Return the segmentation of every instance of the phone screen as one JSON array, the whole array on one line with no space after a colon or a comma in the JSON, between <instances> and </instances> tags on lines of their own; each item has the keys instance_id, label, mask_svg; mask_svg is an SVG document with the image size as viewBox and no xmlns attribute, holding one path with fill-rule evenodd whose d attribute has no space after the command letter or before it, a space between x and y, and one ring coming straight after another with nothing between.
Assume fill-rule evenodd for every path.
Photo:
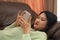
<instances>
[{"instance_id":1,"label":"phone screen","mask_svg":"<svg viewBox=\"0 0 60 40\"><path fill-rule=\"evenodd\" d=\"M23 16L22 14L23 17L26 22L28 22L29 18L30 16L31 18L31 14L27 11L23 11L23 14L22 12Z\"/></svg>"}]
</instances>

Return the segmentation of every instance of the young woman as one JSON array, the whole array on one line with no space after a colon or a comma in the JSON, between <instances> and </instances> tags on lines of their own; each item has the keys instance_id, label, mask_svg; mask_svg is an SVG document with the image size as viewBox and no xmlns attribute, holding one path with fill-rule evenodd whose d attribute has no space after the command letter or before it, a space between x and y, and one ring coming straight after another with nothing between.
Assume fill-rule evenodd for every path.
<instances>
[{"instance_id":1,"label":"young woman","mask_svg":"<svg viewBox=\"0 0 60 40\"><path fill-rule=\"evenodd\" d=\"M46 32L48 36L50 35L47 33L52 27L53 29L53 25L56 24L57 20L57 16L52 13L53 12L47 11L42 11L38 16L35 21L36 22L32 25L32 29L33 28L36 30L42 31ZM48 37L52 39L55 40L57 39L53 38L53 35L52 38L50 37Z\"/></svg>"},{"instance_id":2,"label":"young woman","mask_svg":"<svg viewBox=\"0 0 60 40\"><path fill-rule=\"evenodd\" d=\"M28 21L27 23L22 16L22 15L19 14L20 13L19 11L16 21L15 22L5 28L6 29L0 30L0 40L47 40L47 36L45 32L38 31L32 30L31 29L31 16ZM22 11L23 13L25 12L23 11ZM30 13L27 11L26 11L26 12ZM17 26L17 24L18 24L18 25Z\"/></svg>"}]
</instances>

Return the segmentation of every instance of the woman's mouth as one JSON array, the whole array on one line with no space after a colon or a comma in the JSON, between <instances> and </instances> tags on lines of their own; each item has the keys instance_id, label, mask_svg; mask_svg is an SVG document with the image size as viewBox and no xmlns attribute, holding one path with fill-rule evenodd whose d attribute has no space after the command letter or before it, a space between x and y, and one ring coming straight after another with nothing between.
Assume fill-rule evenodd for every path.
<instances>
[{"instance_id":1,"label":"woman's mouth","mask_svg":"<svg viewBox=\"0 0 60 40\"><path fill-rule=\"evenodd\" d=\"M38 23L35 23L35 25L38 25Z\"/></svg>"}]
</instances>

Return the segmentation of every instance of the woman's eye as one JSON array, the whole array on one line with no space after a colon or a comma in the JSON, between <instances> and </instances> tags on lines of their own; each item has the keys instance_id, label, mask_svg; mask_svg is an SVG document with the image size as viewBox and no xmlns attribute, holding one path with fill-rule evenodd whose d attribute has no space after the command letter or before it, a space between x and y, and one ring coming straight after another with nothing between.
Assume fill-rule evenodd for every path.
<instances>
[{"instance_id":1,"label":"woman's eye","mask_svg":"<svg viewBox=\"0 0 60 40\"><path fill-rule=\"evenodd\" d=\"M46 18L41 18L42 21L46 21Z\"/></svg>"}]
</instances>

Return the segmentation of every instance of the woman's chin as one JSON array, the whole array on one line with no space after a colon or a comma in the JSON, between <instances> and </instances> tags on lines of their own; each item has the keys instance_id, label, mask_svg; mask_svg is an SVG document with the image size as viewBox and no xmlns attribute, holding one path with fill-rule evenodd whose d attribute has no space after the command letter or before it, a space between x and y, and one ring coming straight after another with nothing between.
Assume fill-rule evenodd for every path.
<instances>
[{"instance_id":1,"label":"woman's chin","mask_svg":"<svg viewBox=\"0 0 60 40\"><path fill-rule=\"evenodd\" d=\"M37 25L34 25L35 28Z\"/></svg>"},{"instance_id":2,"label":"woman's chin","mask_svg":"<svg viewBox=\"0 0 60 40\"><path fill-rule=\"evenodd\" d=\"M34 25L34 28L37 29L37 25Z\"/></svg>"}]
</instances>

